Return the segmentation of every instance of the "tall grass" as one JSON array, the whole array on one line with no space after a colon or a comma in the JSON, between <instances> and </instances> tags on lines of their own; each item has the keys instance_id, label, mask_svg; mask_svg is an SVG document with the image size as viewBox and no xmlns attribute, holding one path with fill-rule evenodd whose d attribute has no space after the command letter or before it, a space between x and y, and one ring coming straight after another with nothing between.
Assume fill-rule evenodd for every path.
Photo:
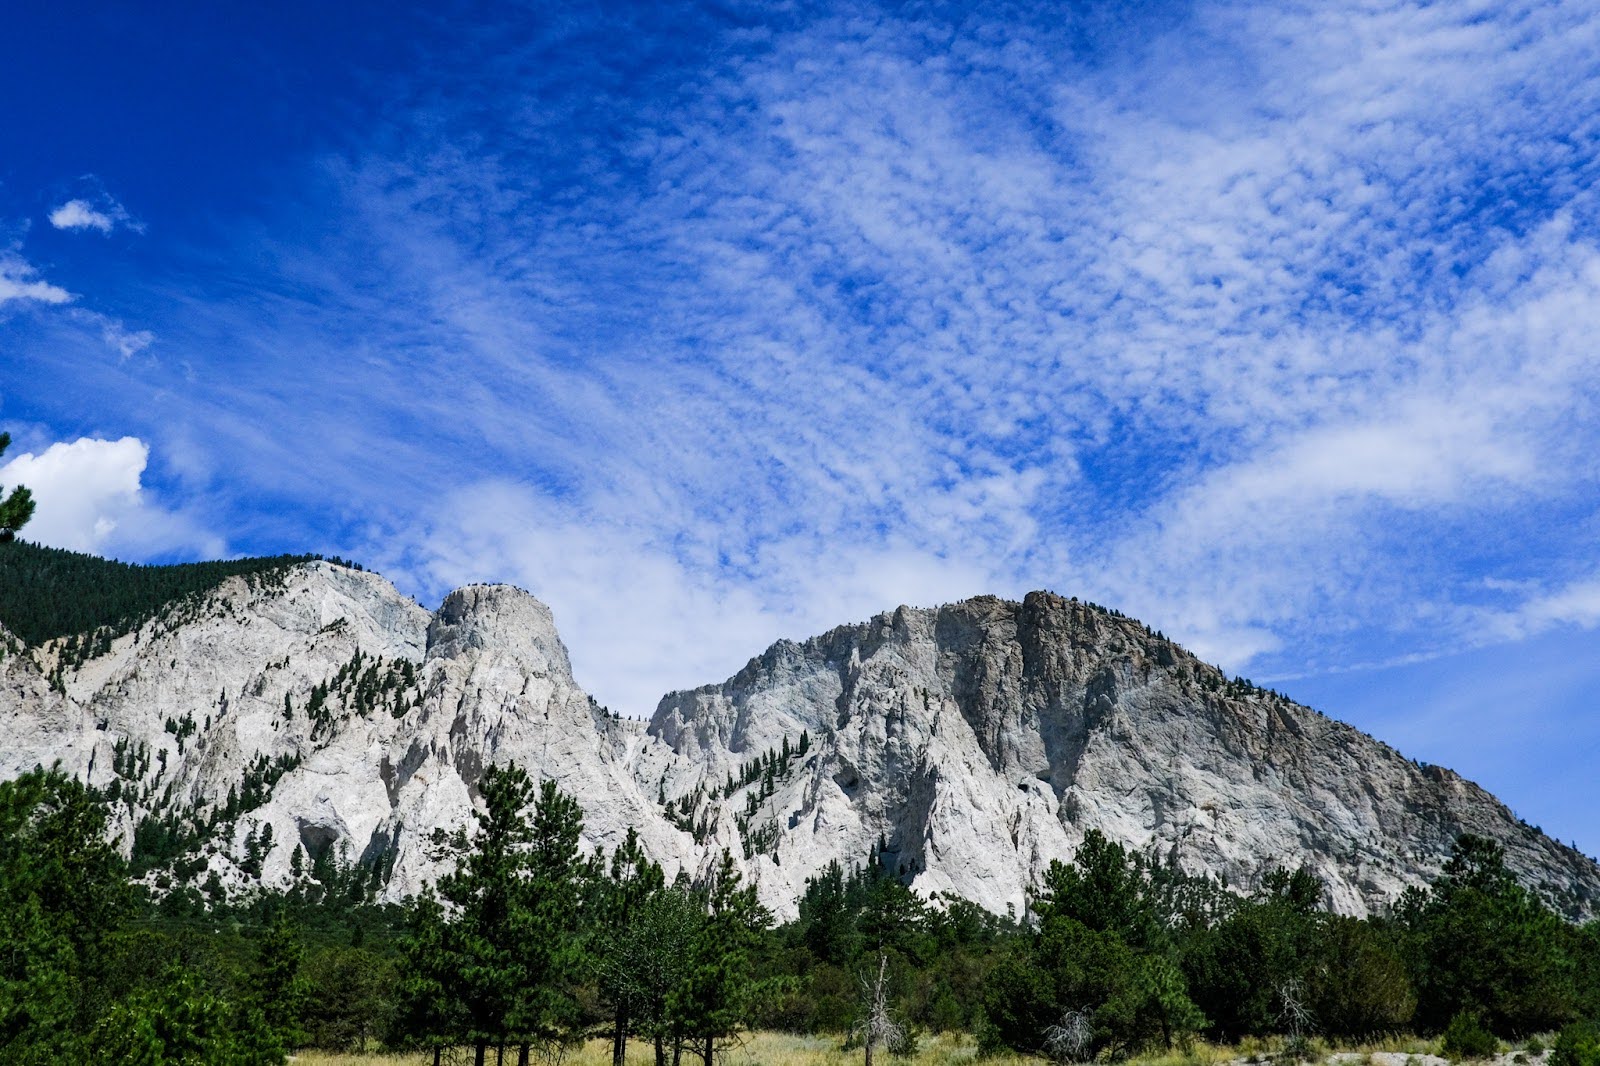
<instances>
[{"instance_id":1,"label":"tall grass","mask_svg":"<svg viewBox=\"0 0 1600 1066\"><path fill-rule=\"evenodd\" d=\"M724 1053L718 1066L861 1066L862 1052L858 1046L846 1049L842 1035L796 1035L772 1032L749 1033ZM1123 1066L1284 1066L1286 1046L1282 1037L1247 1038L1236 1045L1217 1045L1198 1040L1167 1052L1151 1052L1133 1057ZM1419 1066L1438 1061L1439 1041L1399 1034L1354 1046L1330 1048L1317 1039L1309 1042L1310 1061L1336 1066L1401 1066L1411 1059ZM875 1057L875 1066L973 1066L978 1060L976 1044L970 1036L960 1033L920 1034L915 1053L899 1059L880 1051ZM431 1054L337 1053L308 1050L294 1057L295 1066L423 1066L431 1063ZM539 1059L540 1066L611 1066L611 1048L608 1040L596 1039L569 1048L558 1064ZM653 1049L647 1044L635 1041L628 1049L627 1066L654 1066ZM1046 1060L1028 1055L1007 1054L988 1061L998 1066L1047 1066ZM459 1049L444 1060L454 1066L471 1062L470 1049ZM1515 1052L1509 1051L1494 1060L1509 1065ZM506 1064L515 1063L515 1049L507 1049ZM683 1066L694 1066L699 1060L686 1056ZM1532 1066L1542 1061L1537 1054L1528 1057ZM495 1062L492 1050L487 1062Z\"/></svg>"},{"instance_id":2,"label":"tall grass","mask_svg":"<svg viewBox=\"0 0 1600 1066\"><path fill-rule=\"evenodd\" d=\"M836 1035L806 1036L766 1032L747 1034L724 1053L722 1066L859 1066L863 1056L859 1046L845 1051L843 1038ZM914 1066L969 1066L977 1059L976 1043L964 1033L922 1034L915 1055L897 1060L881 1050L875 1057L875 1064ZM294 1057L295 1066L415 1066L431 1062L431 1054L338 1053L308 1050ZM611 1066L610 1042L598 1039L568 1049L559 1066ZM653 1049L646 1043L632 1043L628 1049L627 1066L654 1066ZM1021 1056L1007 1057L1007 1066L1041 1066L1042 1060ZM470 1062L470 1053L463 1049L447 1060ZM507 1063L515 1063L515 1049L507 1049ZM685 1058L685 1065L698 1062L695 1058ZM492 1049L487 1061L494 1062Z\"/></svg>"}]
</instances>

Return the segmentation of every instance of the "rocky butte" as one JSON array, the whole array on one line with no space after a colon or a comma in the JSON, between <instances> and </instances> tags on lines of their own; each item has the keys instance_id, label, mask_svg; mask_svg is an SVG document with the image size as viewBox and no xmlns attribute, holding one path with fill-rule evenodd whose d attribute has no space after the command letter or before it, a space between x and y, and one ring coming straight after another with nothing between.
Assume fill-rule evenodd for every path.
<instances>
[{"instance_id":1,"label":"rocky butte","mask_svg":"<svg viewBox=\"0 0 1600 1066\"><path fill-rule=\"evenodd\" d=\"M136 828L159 829L183 857L150 877L286 886L313 859L363 865L388 899L414 893L440 873L429 839L467 824L484 767L513 760L579 798L589 847L615 848L632 826L657 862L696 874L727 847L779 916L791 916L806 879L830 862L860 863L873 847L921 893L956 893L996 912L1023 910L1030 886L1051 860L1069 858L1089 828L1159 859L1247 888L1272 865L1306 865L1322 879L1333 910L1364 915L1434 874L1463 830L1499 840L1514 871L1571 918L1594 914L1600 867L1519 820L1490 794L1446 769L1418 764L1356 729L1225 675L1141 624L1106 609L1039 591L1016 603L985 596L928 610L903 607L800 643L779 641L728 681L666 696L648 723L613 717L578 686L548 608L509 585L459 588L431 615L377 575L317 561L225 583L184 600L88 656L61 638L29 650L0 633L0 778L56 762L114 799L120 842L131 849Z\"/></svg>"}]
</instances>

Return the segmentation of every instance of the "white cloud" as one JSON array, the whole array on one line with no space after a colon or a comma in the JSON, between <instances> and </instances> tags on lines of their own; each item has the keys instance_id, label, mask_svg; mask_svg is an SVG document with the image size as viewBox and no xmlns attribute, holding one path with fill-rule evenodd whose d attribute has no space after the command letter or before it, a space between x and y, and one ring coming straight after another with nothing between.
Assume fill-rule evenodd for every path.
<instances>
[{"instance_id":1,"label":"white cloud","mask_svg":"<svg viewBox=\"0 0 1600 1066\"><path fill-rule=\"evenodd\" d=\"M33 518L21 533L24 538L49 546L103 554L123 552L138 558L175 550L193 551L206 556L219 556L225 549L223 542L182 512L167 509L151 499L141 482L149 458L149 446L134 436L112 441L92 438L54 443L39 453L23 452L0 466L0 484L8 488L20 484L30 488L37 506Z\"/></svg>"},{"instance_id":2,"label":"white cloud","mask_svg":"<svg viewBox=\"0 0 1600 1066\"><path fill-rule=\"evenodd\" d=\"M409 573L403 561L380 566L385 572L437 590L477 581L511 582L528 589L550 606L572 652L578 682L617 712L647 716L666 691L720 681L779 638L803 639L845 622L860 621L899 604L931 605L1006 588L974 564L938 557L906 545L872 546L851 542L819 559L804 543L774 546L757 561L756 568L774 573L774 582L752 582L687 562L640 527L593 517L579 518L525 486L490 481L450 494L438 511L443 517L429 529ZM392 540L373 546L379 559Z\"/></svg>"},{"instance_id":3,"label":"white cloud","mask_svg":"<svg viewBox=\"0 0 1600 1066\"><path fill-rule=\"evenodd\" d=\"M1483 11L1380 3L1334 17L1314 5L1202 5L1167 37L1119 42L1099 64L1077 64L1038 26L944 26L867 14L814 21L702 72L670 113L632 113L614 170L598 159L555 208L549 172L518 160L562 159L536 121L480 137L476 107L417 116L405 158L370 156L337 171L361 254L312 280L364 309L372 270L396 303L358 344L385 371L364 385L425 430L471 412L471 474L509 469L532 485L426 537L430 582L511 577L547 593L578 650L651 697L679 662L702 664L675 684L713 679L776 632L796 636L896 604L1049 585L1129 609L1236 668L1263 662L1290 669L1352 652L1327 643L1363 637L1362 657L1411 652L1425 620L1439 621L1422 651L1473 639L1456 599L1494 563L1448 538L1591 493L1600 303L1595 207L1570 127L1597 109L1591 45L1600 20L1560 4L1534 12L1513 49ZM660 659L581 603L584 589L635 590L654 631L680 634ZM1535 189L1486 207L1485 177ZM473 77L514 95L489 66Z\"/></svg>"},{"instance_id":4,"label":"white cloud","mask_svg":"<svg viewBox=\"0 0 1600 1066\"><path fill-rule=\"evenodd\" d=\"M1523 640L1560 628L1594 629L1600 626L1600 573L1573 580L1553 591L1533 593L1510 609L1487 609L1468 613L1469 621L1478 628L1483 642Z\"/></svg>"},{"instance_id":5,"label":"white cloud","mask_svg":"<svg viewBox=\"0 0 1600 1066\"><path fill-rule=\"evenodd\" d=\"M63 304L73 300L72 294L60 287L37 278L37 270L15 253L0 250L0 307L14 301L34 301L49 304Z\"/></svg>"},{"instance_id":6,"label":"white cloud","mask_svg":"<svg viewBox=\"0 0 1600 1066\"><path fill-rule=\"evenodd\" d=\"M77 198L66 201L51 211L47 220L58 230L76 231L95 230L107 236L119 225L141 232L144 226L134 221L123 206L106 194L100 193L95 196L93 201Z\"/></svg>"},{"instance_id":7,"label":"white cloud","mask_svg":"<svg viewBox=\"0 0 1600 1066\"><path fill-rule=\"evenodd\" d=\"M279 271L233 304L192 307L196 334L237 338L226 359L194 354L206 405L188 431L247 462L256 484L293 498L354 500L390 515L431 510L446 486L499 475L522 482L465 491L446 520L399 549L426 586L511 577L551 600L594 686L634 711L666 685L712 680L775 634L798 636L896 604L1047 586L1125 608L1237 668L1255 661L1284 671L1433 652L1473 640L1470 601L1486 576L1522 577L1520 536L1556 565L1586 550L1545 517L1594 498L1600 380L1600 212L1590 188L1600 90L1594 10L1560 3L1529 8L1506 27L1488 7L1372 2L1351 13L1311 4L1198 4L1151 36L1139 19L1088 62L1054 32L1072 20L950 26L869 12L795 22L754 49L712 48L669 99L606 96L619 119L594 139L560 125L585 77L552 64L545 86L509 48L465 72L462 93L396 92L395 99L451 100L330 163L340 217L288 217L253 259ZM631 616L585 602L589 596L638 606Z\"/></svg>"},{"instance_id":8,"label":"white cloud","mask_svg":"<svg viewBox=\"0 0 1600 1066\"><path fill-rule=\"evenodd\" d=\"M83 309L73 309L73 317L98 329L103 342L125 359L148 348L156 339L153 331L129 329L123 321L107 315Z\"/></svg>"},{"instance_id":9,"label":"white cloud","mask_svg":"<svg viewBox=\"0 0 1600 1066\"><path fill-rule=\"evenodd\" d=\"M115 221L110 215L96 210L83 200L71 200L54 209L49 216L49 220L55 228L65 230L95 229L108 235L114 227Z\"/></svg>"},{"instance_id":10,"label":"white cloud","mask_svg":"<svg viewBox=\"0 0 1600 1066\"><path fill-rule=\"evenodd\" d=\"M108 346L119 352L122 357L127 358L149 347L155 340L154 332L147 330L129 330L122 322L112 319L107 319L101 323L102 338Z\"/></svg>"}]
</instances>

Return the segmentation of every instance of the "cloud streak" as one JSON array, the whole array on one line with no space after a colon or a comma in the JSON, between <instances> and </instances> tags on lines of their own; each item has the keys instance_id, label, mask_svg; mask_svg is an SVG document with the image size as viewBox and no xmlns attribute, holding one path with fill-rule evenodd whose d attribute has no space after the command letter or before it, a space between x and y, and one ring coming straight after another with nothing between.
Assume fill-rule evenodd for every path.
<instances>
[{"instance_id":1,"label":"cloud streak","mask_svg":"<svg viewBox=\"0 0 1600 1066\"><path fill-rule=\"evenodd\" d=\"M392 74L378 119L322 158L288 202L151 298L162 363L69 372L165 405L140 432L190 458L187 476L237 522L378 560L426 596L465 578L514 578L551 599L600 698L641 711L653 691L730 672L762 644L893 605L1044 586L1118 605L1235 668L1275 677L1512 639L1528 599L1591 577L1600 382L1600 213L1597 209L1600 22L1586 6L1374 3L1337 11L1311 4L1202 3L1135 17L1122 5L1054 5L960 14L866 6L744 10L741 20L685 10L445 28L426 75ZM105 341L126 357L150 338L132 329ZM65 375L66 356L36 356Z\"/></svg>"},{"instance_id":2,"label":"cloud streak","mask_svg":"<svg viewBox=\"0 0 1600 1066\"><path fill-rule=\"evenodd\" d=\"M0 250L0 309L11 303L38 303L50 305L64 304L72 300L73 296L64 289L40 278L36 269L16 253Z\"/></svg>"},{"instance_id":3,"label":"cloud streak","mask_svg":"<svg viewBox=\"0 0 1600 1066\"><path fill-rule=\"evenodd\" d=\"M1054 25L915 22L869 11L808 22L700 69L684 94L635 111L582 191L550 207L546 185L512 163L542 148L539 126L466 140L449 107L428 112L418 153L367 160L343 175L344 194L446 332L434 337L514 389L501 401L471 405L485 433L510 455L525 440L545 496L597 528L625 529L703 587L749 589L774 606L835 577L818 561L896 543L933 558L961 558L1000 588L1055 585L1129 607L1236 668L1297 669L1311 645L1380 639L1458 646L1472 637L1461 589L1516 555L1509 542L1477 554L1441 540L1515 516L1581 507L1594 482L1577 456L1593 440L1595 225L1592 154L1575 150L1570 130L1594 112L1596 80L1557 73L1592 67L1593 17L1560 4L1529 8L1510 37L1492 12L1390 4L1335 18L1314 7L1196 6L1192 19L1082 60ZM910 579L893 596L925 603L937 593Z\"/></svg>"}]
</instances>

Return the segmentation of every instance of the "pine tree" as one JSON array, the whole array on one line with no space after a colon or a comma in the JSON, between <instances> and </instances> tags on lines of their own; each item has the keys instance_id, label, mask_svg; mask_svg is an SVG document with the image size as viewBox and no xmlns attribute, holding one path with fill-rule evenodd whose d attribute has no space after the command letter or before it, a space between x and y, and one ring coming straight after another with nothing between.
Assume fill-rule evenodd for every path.
<instances>
[{"instance_id":1,"label":"pine tree","mask_svg":"<svg viewBox=\"0 0 1600 1066\"><path fill-rule=\"evenodd\" d=\"M638 1018L649 1010L651 957L659 948L646 921L650 899L665 889L662 868L645 858L636 832L631 826L623 843L614 851L597 918L602 933L597 945L596 964L601 993L611 1003L613 1011L612 1055L613 1066L624 1066L627 1039Z\"/></svg>"},{"instance_id":2,"label":"pine tree","mask_svg":"<svg viewBox=\"0 0 1600 1066\"><path fill-rule=\"evenodd\" d=\"M476 827L473 837L439 838L446 852L457 858L456 868L438 882L439 895L452 911L447 918L443 904L426 894L414 909L404 948L400 1029L412 1041L435 1049L463 1041L473 1046L475 1063L482 1065L489 1046L519 1045L519 1061L527 1063L532 1044L563 1041L579 1020L574 990L583 961L580 925L587 867L578 857L582 812L576 801L545 781L530 817L528 809L536 791L526 772L514 765L488 768L479 784L485 807L475 813Z\"/></svg>"},{"instance_id":3,"label":"pine tree","mask_svg":"<svg viewBox=\"0 0 1600 1066\"><path fill-rule=\"evenodd\" d=\"M485 808L475 813L477 828L470 848L454 871L439 881L439 894L460 911L447 926L447 949L451 960L446 984L452 998L463 1005L467 1031L462 1035L473 1045L475 1066L482 1066L487 1047L504 1041L523 981L518 951L518 922L515 913L531 830L525 812L533 796L533 787L525 772L513 764L504 769L490 766L479 783Z\"/></svg>"},{"instance_id":4,"label":"pine tree","mask_svg":"<svg viewBox=\"0 0 1600 1066\"><path fill-rule=\"evenodd\" d=\"M93 1031L93 1053L87 1061L108 1066L127 1063L173 1064L212 1063L233 1066L279 1066L285 1059L282 1047L256 1007L234 1005L204 986L198 975L175 967L160 986L143 990L113 1008Z\"/></svg>"},{"instance_id":5,"label":"pine tree","mask_svg":"<svg viewBox=\"0 0 1600 1066\"><path fill-rule=\"evenodd\" d=\"M31 519L35 506L30 490L23 486L17 485L0 503L0 543L7 543L13 541L17 532ZM0 433L0 457L7 450L11 442L10 433Z\"/></svg>"},{"instance_id":6,"label":"pine tree","mask_svg":"<svg viewBox=\"0 0 1600 1066\"><path fill-rule=\"evenodd\" d=\"M95 992L108 955L107 942L131 903L124 861L105 841L105 809L84 786L55 770L35 770L0 785L0 943L6 946L0 953L0 1060L19 1063L59 1061L93 1025L100 1006Z\"/></svg>"},{"instance_id":7,"label":"pine tree","mask_svg":"<svg viewBox=\"0 0 1600 1066\"><path fill-rule=\"evenodd\" d=\"M256 965L249 984L252 998L278 1042L290 1049L305 1043L304 1019L308 1004L309 989L301 972L303 948L297 933L281 915L262 935L257 948Z\"/></svg>"},{"instance_id":8,"label":"pine tree","mask_svg":"<svg viewBox=\"0 0 1600 1066\"><path fill-rule=\"evenodd\" d=\"M1453 847L1452 856L1427 893L1403 896L1400 912L1412 938L1419 1021L1437 1029L1462 1010L1477 1011L1491 1032L1506 1035L1552 1030L1570 1020L1577 1012L1570 963L1563 956L1562 922L1505 867L1503 849L1491 840L1464 833Z\"/></svg>"},{"instance_id":9,"label":"pine tree","mask_svg":"<svg viewBox=\"0 0 1600 1066\"><path fill-rule=\"evenodd\" d=\"M585 869L578 856L583 814L578 801L560 791L552 780L543 783L533 813L526 876L519 881L510 923L519 954L514 1004L507 1020L507 1029L519 1046L518 1066L527 1066L532 1042L548 1046L563 1042L582 1021L574 990L585 961L580 928Z\"/></svg>"},{"instance_id":10,"label":"pine tree","mask_svg":"<svg viewBox=\"0 0 1600 1066\"><path fill-rule=\"evenodd\" d=\"M717 1043L746 1026L759 989L754 970L755 951L771 921L771 914L757 901L754 886L740 886L740 873L726 848L709 883L700 889L703 910L699 926L691 940L686 976L668 1001L676 1030L688 1043L689 1050L701 1057L704 1066L713 1066Z\"/></svg>"},{"instance_id":11,"label":"pine tree","mask_svg":"<svg viewBox=\"0 0 1600 1066\"><path fill-rule=\"evenodd\" d=\"M408 909L404 936L401 943L401 975L398 988L395 1032L405 1043L433 1051L433 1066L439 1066L443 1049L457 1044L463 1037L466 1027L462 1002L456 992L456 978L459 961L454 955L443 908L430 887Z\"/></svg>"}]
</instances>

